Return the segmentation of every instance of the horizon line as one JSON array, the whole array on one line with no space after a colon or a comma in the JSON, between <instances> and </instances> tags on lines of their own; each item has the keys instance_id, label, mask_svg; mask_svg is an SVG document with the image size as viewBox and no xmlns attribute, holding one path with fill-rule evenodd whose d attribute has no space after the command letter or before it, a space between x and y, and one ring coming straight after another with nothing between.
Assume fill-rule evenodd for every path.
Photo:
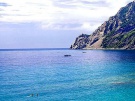
<instances>
[{"instance_id":1,"label":"horizon line","mask_svg":"<svg viewBox=\"0 0 135 101\"><path fill-rule=\"evenodd\" d=\"M19 50L19 51L32 50L59 50L64 49L62 50L66 49L66 50L71 48L4 48L6 49L2 48L4 49L0 49L0 51L14 51Z\"/></svg>"}]
</instances>

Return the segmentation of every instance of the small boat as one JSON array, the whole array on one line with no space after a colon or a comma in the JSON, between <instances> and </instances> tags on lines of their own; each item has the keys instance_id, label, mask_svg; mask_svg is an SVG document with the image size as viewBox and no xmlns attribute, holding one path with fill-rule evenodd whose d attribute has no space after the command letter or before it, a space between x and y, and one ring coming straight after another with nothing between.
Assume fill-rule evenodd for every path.
<instances>
[{"instance_id":1,"label":"small boat","mask_svg":"<svg viewBox=\"0 0 135 101\"><path fill-rule=\"evenodd\" d=\"M63 55L66 57L70 57L72 55Z\"/></svg>"}]
</instances>

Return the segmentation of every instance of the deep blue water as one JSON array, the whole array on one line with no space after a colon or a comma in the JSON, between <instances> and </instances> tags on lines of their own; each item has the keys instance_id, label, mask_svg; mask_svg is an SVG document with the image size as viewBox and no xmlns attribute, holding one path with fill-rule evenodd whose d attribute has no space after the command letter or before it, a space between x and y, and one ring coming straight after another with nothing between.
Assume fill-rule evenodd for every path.
<instances>
[{"instance_id":1,"label":"deep blue water","mask_svg":"<svg viewBox=\"0 0 135 101\"><path fill-rule=\"evenodd\" d=\"M108 50L79 50L57 49L38 49L32 50L0 50L0 101L58 101L135 101L135 51L121 50L114 51ZM64 57L65 54L70 54L72 57Z\"/></svg>"}]
</instances>

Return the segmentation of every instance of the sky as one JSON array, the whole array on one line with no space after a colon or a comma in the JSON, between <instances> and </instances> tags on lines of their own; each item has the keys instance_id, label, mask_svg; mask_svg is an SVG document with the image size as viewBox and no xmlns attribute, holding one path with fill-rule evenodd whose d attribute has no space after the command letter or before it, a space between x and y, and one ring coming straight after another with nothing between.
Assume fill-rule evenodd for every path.
<instances>
[{"instance_id":1,"label":"sky","mask_svg":"<svg viewBox=\"0 0 135 101\"><path fill-rule=\"evenodd\" d=\"M93 31L100 26L103 22L108 20L110 16L112 16L116 14L120 8L127 5L128 3L134 1L132 0L0 0L0 49L26 48L69 48L71 44L75 41L75 38L79 35L83 33L86 34L92 34Z\"/></svg>"}]
</instances>

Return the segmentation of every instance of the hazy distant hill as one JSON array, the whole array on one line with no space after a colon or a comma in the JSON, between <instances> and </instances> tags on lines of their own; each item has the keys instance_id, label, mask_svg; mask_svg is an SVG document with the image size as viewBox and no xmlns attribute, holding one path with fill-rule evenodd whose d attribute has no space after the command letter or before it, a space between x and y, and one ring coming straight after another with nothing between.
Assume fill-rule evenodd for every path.
<instances>
[{"instance_id":1,"label":"hazy distant hill","mask_svg":"<svg viewBox=\"0 0 135 101\"><path fill-rule=\"evenodd\" d=\"M126 6L120 9L116 15L109 18L109 20L104 22L100 27L99 27L90 35L83 34L77 37L74 43L70 48L73 49L98 49L102 48L113 49L135 49L135 0L134 1L130 3Z\"/></svg>"}]
</instances>

